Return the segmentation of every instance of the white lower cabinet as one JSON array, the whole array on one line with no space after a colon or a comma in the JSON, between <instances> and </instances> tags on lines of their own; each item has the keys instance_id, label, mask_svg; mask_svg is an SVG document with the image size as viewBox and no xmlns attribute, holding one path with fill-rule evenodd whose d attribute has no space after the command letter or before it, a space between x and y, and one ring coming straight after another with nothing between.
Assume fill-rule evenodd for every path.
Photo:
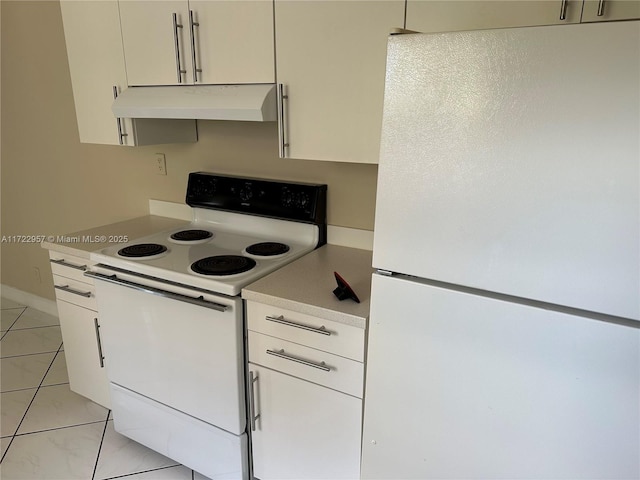
<instances>
[{"instance_id":1,"label":"white lower cabinet","mask_svg":"<svg viewBox=\"0 0 640 480\"><path fill-rule=\"evenodd\" d=\"M70 386L71 390L90 399L107 408L111 408L110 396L107 376L103 361L99 340L99 323L97 312L64 301L58 300L57 304L61 327Z\"/></svg>"},{"instance_id":2,"label":"white lower cabinet","mask_svg":"<svg viewBox=\"0 0 640 480\"><path fill-rule=\"evenodd\" d=\"M254 477L261 480L303 480L360 479L361 440L363 407L365 329L283 308L247 300L249 380L249 403Z\"/></svg>"},{"instance_id":3,"label":"white lower cabinet","mask_svg":"<svg viewBox=\"0 0 640 480\"><path fill-rule=\"evenodd\" d=\"M71 390L107 408L111 409L111 399L100 337L100 327L93 282L82 274L92 263L85 258L50 251L49 255L52 269L60 324L70 385Z\"/></svg>"},{"instance_id":4,"label":"white lower cabinet","mask_svg":"<svg viewBox=\"0 0 640 480\"><path fill-rule=\"evenodd\" d=\"M361 399L288 375L249 363L249 369L253 377L253 415L257 417L252 435L254 476L260 480L283 479L358 479L360 474L360 455L362 403Z\"/></svg>"}]
</instances>

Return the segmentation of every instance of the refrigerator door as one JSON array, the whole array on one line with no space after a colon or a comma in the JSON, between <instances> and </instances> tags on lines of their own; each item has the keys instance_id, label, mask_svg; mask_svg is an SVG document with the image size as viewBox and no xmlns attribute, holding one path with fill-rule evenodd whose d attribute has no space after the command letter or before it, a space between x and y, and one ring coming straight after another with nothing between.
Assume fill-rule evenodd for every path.
<instances>
[{"instance_id":1,"label":"refrigerator door","mask_svg":"<svg viewBox=\"0 0 640 480\"><path fill-rule=\"evenodd\" d=\"M640 382L640 329L634 328L440 288L404 278L373 276L365 400L362 479L487 479L524 478L534 479L640 478L639 386Z\"/></svg>"},{"instance_id":2,"label":"refrigerator door","mask_svg":"<svg viewBox=\"0 0 640 480\"><path fill-rule=\"evenodd\" d=\"M393 36L389 41L383 125L375 225L374 264L376 268L628 318L640 319L640 21L595 24Z\"/></svg>"}]
</instances>

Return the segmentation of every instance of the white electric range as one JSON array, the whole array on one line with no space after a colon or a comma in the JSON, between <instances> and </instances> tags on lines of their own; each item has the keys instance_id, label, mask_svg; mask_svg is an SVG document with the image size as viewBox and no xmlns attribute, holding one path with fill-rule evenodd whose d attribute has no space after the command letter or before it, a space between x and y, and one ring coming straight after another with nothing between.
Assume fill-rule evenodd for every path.
<instances>
[{"instance_id":1,"label":"white electric range","mask_svg":"<svg viewBox=\"0 0 640 480\"><path fill-rule=\"evenodd\" d=\"M250 474L247 426L243 304L239 294L243 287L325 243L326 233L326 186L226 176L199 172L190 174L186 202L193 207L193 222L184 228L151 235L126 244L113 246L91 254L91 259L97 263L86 275L95 280L101 339L112 399L115 430L211 478L248 479Z\"/></svg>"}]
</instances>

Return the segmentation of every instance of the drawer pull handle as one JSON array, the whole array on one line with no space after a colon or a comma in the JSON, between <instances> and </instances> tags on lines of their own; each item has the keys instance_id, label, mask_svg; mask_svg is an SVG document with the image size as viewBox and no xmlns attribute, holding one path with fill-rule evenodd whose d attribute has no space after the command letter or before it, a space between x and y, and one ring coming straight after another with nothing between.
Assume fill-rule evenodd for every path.
<instances>
[{"instance_id":1,"label":"drawer pull handle","mask_svg":"<svg viewBox=\"0 0 640 480\"><path fill-rule=\"evenodd\" d=\"M89 292L83 292L75 290L71 288L67 285L60 286L58 285L54 285L54 288L73 294L84 297L89 298L90 298L92 294L89 290Z\"/></svg>"},{"instance_id":2,"label":"drawer pull handle","mask_svg":"<svg viewBox=\"0 0 640 480\"><path fill-rule=\"evenodd\" d=\"M322 370L328 372L332 369L323 362L319 363L312 362L295 357L284 353L284 348L279 350L266 350L267 354L271 355L291 361Z\"/></svg>"},{"instance_id":3,"label":"drawer pull handle","mask_svg":"<svg viewBox=\"0 0 640 480\"><path fill-rule=\"evenodd\" d=\"M293 327L298 328L320 334L330 336L331 332L327 330L324 325L318 328L305 325L294 322L287 320L281 315L277 317L269 316L264 317L268 321L282 324Z\"/></svg>"},{"instance_id":4,"label":"drawer pull handle","mask_svg":"<svg viewBox=\"0 0 640 480\"><path fill-rule=\"evenodd\" d=\"M50 259L50 262L53 263L66 267L67 267L83 271L87 271L87 265L77 265L66 262L64 259L55 260L57 259Z\"/></svg>"},{"instance_id":5,"label":"drawer pull handle","mask_svg":"<svg viewBox=\"0 0 640 480\"><path fill-rule=\"evenodd\" d=\"M94 317L95 334L96 334L97 345L99 358L99 363L101 368L104 368L104 358L101 342L100 331L99 333L100 326L97 318Z\"/></svg>"},{"instance_id":6,"label":"drawer pull handle","mask_svg":"<svg viewBox=\"0 0 640 480\"><path fill-rule=\"evenodd\" d=\"M255 415L255 408L254 387L254 383L256 383L258 379L258 375L251 371L249 371L249 378L250 376L249 384L250 396L249 400L250 414L250 419L251 431L256 431L256 421L260 416L260 414Z\"/></svg>"}]
</instances>

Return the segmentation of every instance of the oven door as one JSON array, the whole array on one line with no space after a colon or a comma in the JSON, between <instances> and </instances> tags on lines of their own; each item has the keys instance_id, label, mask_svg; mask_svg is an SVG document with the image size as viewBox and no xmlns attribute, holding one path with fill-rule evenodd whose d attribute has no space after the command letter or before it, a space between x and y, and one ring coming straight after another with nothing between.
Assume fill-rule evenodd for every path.
<instances>
[{"instance_id":1,"label":"oven door","mask_svg":"<svg viewBox=\"0 0 640 480\"><path fill-rule=\"evenodd\" d=\"M120 271L116 272L100 268L86 275L95 279L96 295L101 322L100 331L108 376L111 383L148 398L236 435L244 433L246 421L245 413L243 331L242 300L238 297L228 297L185 288L159 280Z\"/></svg>"}]
</instances>

